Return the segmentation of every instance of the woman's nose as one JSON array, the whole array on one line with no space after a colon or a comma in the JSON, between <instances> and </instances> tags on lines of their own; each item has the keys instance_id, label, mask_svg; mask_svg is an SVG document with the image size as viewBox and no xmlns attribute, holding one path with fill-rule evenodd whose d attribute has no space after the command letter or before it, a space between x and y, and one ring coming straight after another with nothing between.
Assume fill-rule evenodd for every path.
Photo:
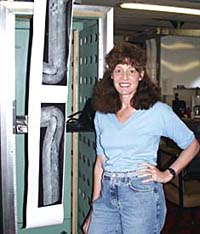
<instances>
[{"instance_id":1,"label":"woman's nose","mask_svg":"<svg viewBox=\"0 0 200 234\"><path fill-rule=\"evenodd\" d=\"M129 76L127 71L124 71L123 74L123 79L126 79L124 80L128 79Z\"/></svg>"}]
</instances>

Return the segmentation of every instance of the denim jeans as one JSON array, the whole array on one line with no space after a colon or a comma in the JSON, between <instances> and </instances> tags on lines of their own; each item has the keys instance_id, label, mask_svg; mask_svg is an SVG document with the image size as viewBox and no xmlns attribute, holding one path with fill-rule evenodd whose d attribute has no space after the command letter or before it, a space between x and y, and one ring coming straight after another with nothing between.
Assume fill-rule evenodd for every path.
<instances>
[{"instance_id":1,"label":"denim jeans","mask_svg":"<svg viewBox=\"0 0 200 234\"><path fill-rule=\"evenodd\" d=\"M166 207L162 184L157 182L142 183L142 179L130 173L104 173L102 181L102 188L101 195L93 204L93 208L90 226L89 227L89 234L160 234L161 231L164 225L166 214Z\"/></svg>"}]
</instances>

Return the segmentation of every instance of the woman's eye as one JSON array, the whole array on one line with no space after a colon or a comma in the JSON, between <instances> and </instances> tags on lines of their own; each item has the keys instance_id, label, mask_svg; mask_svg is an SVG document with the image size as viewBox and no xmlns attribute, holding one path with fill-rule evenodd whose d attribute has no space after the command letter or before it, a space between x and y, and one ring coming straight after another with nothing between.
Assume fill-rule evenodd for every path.
<instances>
[{"instance_id":1,"label":"woman's eye","mask_svg":"<svg viewBox=\"0 0 200 234\"><path fill-rule=\"evenodd\" d=\"M130 70L129 71L130 74L135 74L136 72L136 70L134 69L132 69Z\"/></svg>"},{"instance_id":2,"label":"woman's eye","mask_svg":"<svg viewBox=\"0 0 200 234\"><path fill-rule=\"evenodd\" d=\"M121 73L122 72L121 69L117 69L116 68L115 73Z\"/></svg>"}]
</instances>

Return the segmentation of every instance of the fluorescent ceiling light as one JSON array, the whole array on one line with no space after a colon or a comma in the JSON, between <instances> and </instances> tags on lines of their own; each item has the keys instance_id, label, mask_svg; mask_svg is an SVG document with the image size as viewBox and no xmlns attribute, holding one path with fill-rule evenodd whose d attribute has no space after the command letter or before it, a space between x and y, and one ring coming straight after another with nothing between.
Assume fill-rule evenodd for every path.
<instances>
[{"instance_id":1,"label":"fluorescent ceiling light","mask_svg":"<svg viewBox=\"0 0 200 234\"><path fill-rule=\"evenodd\" d=\"M140 10L155 11L166 12L180 14L196 15L200 15L200 10L198 9L189 8L179 7L172 6L158 5L149 4L133 3L123 3L119 6L122 8L127 9Z\"/></svg>"}]
</instances>

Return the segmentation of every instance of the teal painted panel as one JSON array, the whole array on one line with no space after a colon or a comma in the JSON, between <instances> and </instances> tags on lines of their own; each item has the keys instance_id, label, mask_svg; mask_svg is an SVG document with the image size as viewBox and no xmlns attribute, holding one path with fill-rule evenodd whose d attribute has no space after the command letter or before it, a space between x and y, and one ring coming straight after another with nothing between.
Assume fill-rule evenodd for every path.
<instances>
[{"instance_id":1,"label":"teal painted panel","mask_svg":"<svg viewBox=\"0 0 200 234\"><path fill-rule=\"evenodd\" d=\"M71 137L66 133L66 153L65 164L64 187L64 221L62 224L30 229L24 229L24 220L25 198L26 176L25 172L28 164L27 159L25 153L25 135L16 135L16 166L17 188L17 225L19 234L71 234ZM17 115L25 115L25 103L27 75L26 76L27 66L28 49L29 37L29 32L30 24L29 19L18 19L17 17L16 22L16 89L17 111ZM71 80L71 74L68 79ZM66 96L67 99L67 93Z\"/></svg>"},{"instance_id":2,"label":"teal painted panel","mask_svg":"<svg viewBox=\"0 0 200 234\"><path fill-rule=\"evenodd\" d=\"M83 108L88 98L91 97L94 84L97 80L98 72L98 20L88 20L84 21L83 28L79 34L79 84L78 82L79 98L78 102L79 110ZM84 219L85 219L90 207L89 205L91 200L93 179L93 167L96 156L95 153L95 133L79 133L78 150L78 225L78 233L82 233L81 229Z\"/></svg>"},{"instance_id":3,"label":"teal painted panel","mask_svg":"<svg viewBox=\"0 0 200 234\"><path fill-rule=\"evenodd\" d=\"M92 90L97 78L98 64L96 55L98 50L98 37L97 33L98 29L98 24L97 20L81 18L73 18L73 30L78 32L79 43L77 47L79 64L77 68L78 80L76 84L69 83L69 87L77 86L77 102L78 110L82 109L87 99L91 96ZM92 175L93 165L95 158L95 153L94 149L95 143L95 137L94 133L78 133L77 139L78 137L77 151L78 153L75 158L77 167L76 173L78 176L76 179L76 197L77 203L76 210L72 210L76 213L77 220L76 221L76 229L75 233L82 233L81 226L89 208L89 202L91 197L92 181ZM68 106L72 113L72 89L74 88L69 88L68 101ZM91 43L83 48L80 44L82 39L87 36L88 31L90 36L86 40ZM90 61L86 66L80 62L84 53L86 57L86 60Z\"/></svg>"}]
</instances>

